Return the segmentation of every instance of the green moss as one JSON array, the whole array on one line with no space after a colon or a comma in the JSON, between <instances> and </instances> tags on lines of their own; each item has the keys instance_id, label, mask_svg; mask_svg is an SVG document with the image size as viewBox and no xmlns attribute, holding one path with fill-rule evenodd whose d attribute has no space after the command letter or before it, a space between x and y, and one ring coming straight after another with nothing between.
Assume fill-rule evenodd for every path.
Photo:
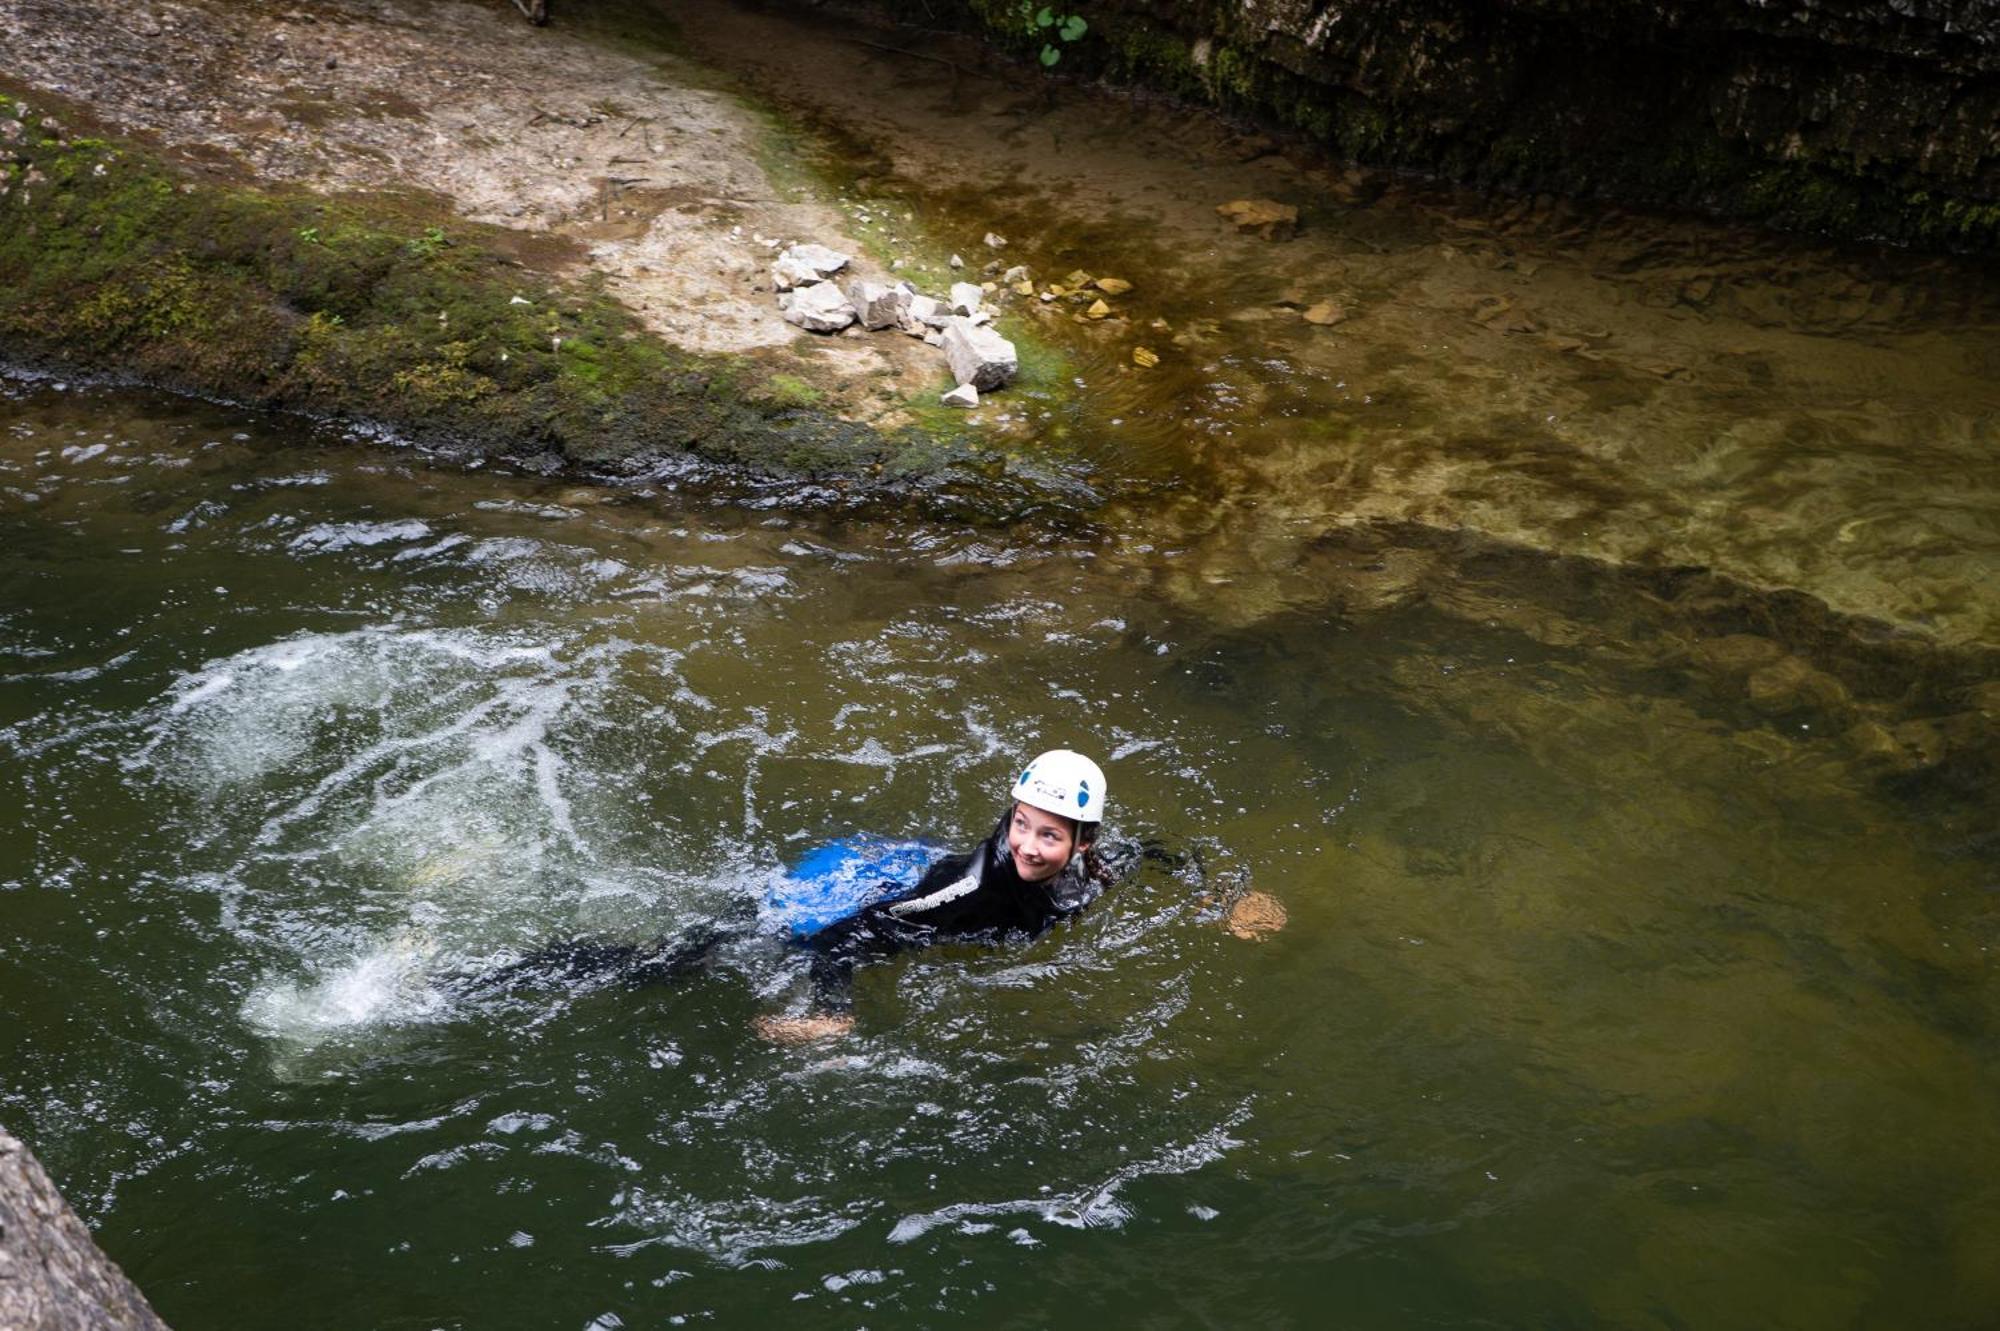
<instances>
[{"instance_id":1,"label":"green moss","mask_svg":"<svg viewBox=\"0 0 2000 1331\"><path fill-rule=\"evenodd\" d=\"M675 351L651 335L596 281L559 283L511 262L498 232L446 217L435 200L413 196L323 196L193 184L133 147L47 135L31 116L0 190L0 341L18 358L127 371L168 387L251 403L382 420L421 440L487 453L553 453L574 462L623 466L682 451L766 471L862 474L920 452L939 468L963 461L968 450L896 438L816 414L805 392L750 398L739 363Z\"/></svg>"},{"instance_id":2,"label":"green moss","mask_svg":"<svg viewBox=\"0 0 2000 1331\"><path fill-rule=\"evenodd\" d=\"M804 380L789 374L780 373L769 376L764 385L764 397L777 409L797 409L816 405L824 398L822 392Z\"/></svg>"}]
</instances>

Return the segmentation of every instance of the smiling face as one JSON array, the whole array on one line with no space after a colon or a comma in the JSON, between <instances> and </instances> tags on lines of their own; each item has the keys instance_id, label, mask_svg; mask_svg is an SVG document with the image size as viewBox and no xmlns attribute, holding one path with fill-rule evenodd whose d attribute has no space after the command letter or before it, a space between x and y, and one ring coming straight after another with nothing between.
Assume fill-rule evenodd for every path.
<instances>
[{"instance_id":1,"label":"smiling face","mask_svg":"<svg viewBox=\"0 0 2000 1331\"><path fill-rule=\"evenodd\" d=\"M1076 848L1075 825L1072 821L1016 801L1008 819L1008 845L1015 870L1021 879L1028 882L1040 882L1053 876L1065 866Z\"/></svg>"}]
</instances>

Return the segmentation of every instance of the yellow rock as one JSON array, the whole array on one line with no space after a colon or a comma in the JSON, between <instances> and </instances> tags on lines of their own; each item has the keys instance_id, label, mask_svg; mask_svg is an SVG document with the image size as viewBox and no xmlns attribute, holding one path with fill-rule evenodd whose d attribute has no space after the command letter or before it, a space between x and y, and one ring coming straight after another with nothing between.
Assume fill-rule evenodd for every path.
<instances>
[{"instance_id":1,"label":"yellow rock","mask_svg":"<svg viewBox=\"0 0 2000 1331\"><path fill-rule=\"evenodd\" d=\"M1085 312L1087 317L1094 320L1100 320L1109 316L1112 312L1111 307L1102 300L1103 299L1094 300Z\"/></svg>"},{"instance_id":2,"label":"yellow rock","mask_svg":"<svg viewBox=\"0 0 2000 1331\"><path fill-rule=\"evenodd\" d=\"M1014 284L1012 289L1017 295L1024 296L1034 295L1035 289L1033 281L1023 280Z\"/></svg>"},{"instance_id":3,"label":"yellow rock","mask_svg":"<svg viewBox=\"0 0 2000 1331\"><path fill-rule=\"evenodd\" d=\"M1142 368L1153 368L1159 363L1159 355L1149 348L1141 346L1133 349L1132 360L1134 364Z\"/></svg>"},{"instance_id":4,"label":"yellow rock","mask_svg":"<svg viewBox=\"0 0 2000 1331\"><path fill-rule=\"evenodd\" d=\"M1216 207L1217 213L1237 227L1238 231L1273 241L1287 240L1297 233L1299 217L1297 207L1269 199L1234 200Z\"/></svg>"},{"instance_id":5,"label":"yellow rock","mask_svg":"<svg viewBox=\"0 0 2000 1331\"><path fill-rule=\"evenodd\" d=\"M1113 277L1100 277L1094 280L1096 288L1108 295L1117 296L1129 293L1132 289L1132 284L1125 280Z\"/></svg>"},{"instance_id":6,"label":"yellow rock","mask_svg":"<svg viewBox=\"0 0 2000 1331\"><path fill-rule=\"evenodd\" d=\"M1067 288L1060 284L1052 284L1045 289L1044 295L1046 299L1059 299L1069 293Z\"/></svg>"},{"instance_id":7,"label":"yellow rock","mask_svg":"<svg viewBox=\"0 0 2000 1331\"><path fill-rule=\"evenodd\" d=\"M1091 276L1086 272L1079 269L1071 272L1064 280L1065 284L1072 288L1088 286L1092 280Z\"/></svg>"},{"instance_id":8,"label":"yellow rock","mask_svg":"<svg viewBox=\"0 0 2000 1331\"><path fill-rule=\"evenodd\" d=\"M1302 316L1305 321L1316 325L1329 326L1343 321L1347 317L1345 311L1338 305L1328 301L1322 301L1305 310Z\"/></svg>"},{"instance_id":9,"label":"yellow rock","mask_svg":"<svg viewBox=\"0 0 2000 1331\"><path fill-rule=\"evenodd\" d=\"M981 282L981 288L985 293L991 294L997 291L998 287L997 283L991 281Z\"/></svg>"}]
</instances>

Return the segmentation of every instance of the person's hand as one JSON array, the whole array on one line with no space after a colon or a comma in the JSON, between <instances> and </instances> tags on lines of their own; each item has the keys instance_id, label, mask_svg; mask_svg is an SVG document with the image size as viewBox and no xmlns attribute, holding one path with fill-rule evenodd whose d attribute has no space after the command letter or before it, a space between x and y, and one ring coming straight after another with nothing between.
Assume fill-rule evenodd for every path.
<instances>
[{"instance_id":1,"label":"person's hand","mask_svg":"<svg viewBox=\"0 0 2000 1331\"><path fill-rule=\"evenodd\" d=\"M839 1013L798 1016L761 1015L752 1021L752 1028L759 1037L771 1043L789 1046L807 1044L848 1034L855 1027L852 1014Z\"/></svg>"},{"instance_id":2,"label":"person's hand","mask_svg":"<svg viewBox=\"0 0 2000 1331\"><path fill-rule=\"evenodd\" d=\"M1225 925L1232 936L1249 941L1259 941L1284 928L1288 921L1287 911L1279 900L1267 893L1252 890L1232 904L1225 917Z\"/></svg>"}]
</instances>

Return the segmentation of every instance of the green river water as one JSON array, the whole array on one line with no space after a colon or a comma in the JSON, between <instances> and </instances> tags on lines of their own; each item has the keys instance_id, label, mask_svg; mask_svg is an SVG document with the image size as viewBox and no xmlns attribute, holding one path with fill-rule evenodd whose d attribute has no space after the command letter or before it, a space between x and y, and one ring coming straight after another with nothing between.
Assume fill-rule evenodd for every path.
<instances>
[{"instance_id":1,"label":"green river water","mask_svg":"<svg viewBox=\"0 0 2000 1331\"><path fill-rule=\"evenodd\" d=\"M442 465L316 427L140 393L16 378L0 387L0 1119L31 1142L110 1250L176 1327L1127 1326L1983 1327L2000 1304L2000 852L1994 795L2000 485L1993 289L1972 269L1827 256L1699 228L1522 208L1505 214L1393 189L1283 251L1226 238L1186 260L1152 381L1102 329L1061 334L1087 391L983 408L994 437L1106 497L1101 509L983 526L828 508L824 496L667 475L607 488ZM1019 757L1059 743L1104 759L1117 834L1168 846L1077 923L1024 948L935 950L862 972L854 1036L805 1049L762 1044L750 1021L801 999L797 958L754 939L671 987L470 997L439 983L559 937L649 938L729 912L815 841L861 829L963 843L985 832ZM1118 222L1034 221L1032 200L1005 221L1021 248L1104 253ZM1353 325L1315 330L1272 301L1302 273L1354 304ZM1285 902L1290 926L1262 943L1232 938L1221 914L1253 888ZM1119 262L1171 262L1171 215Z\"/></svg>"}]
</instances>

